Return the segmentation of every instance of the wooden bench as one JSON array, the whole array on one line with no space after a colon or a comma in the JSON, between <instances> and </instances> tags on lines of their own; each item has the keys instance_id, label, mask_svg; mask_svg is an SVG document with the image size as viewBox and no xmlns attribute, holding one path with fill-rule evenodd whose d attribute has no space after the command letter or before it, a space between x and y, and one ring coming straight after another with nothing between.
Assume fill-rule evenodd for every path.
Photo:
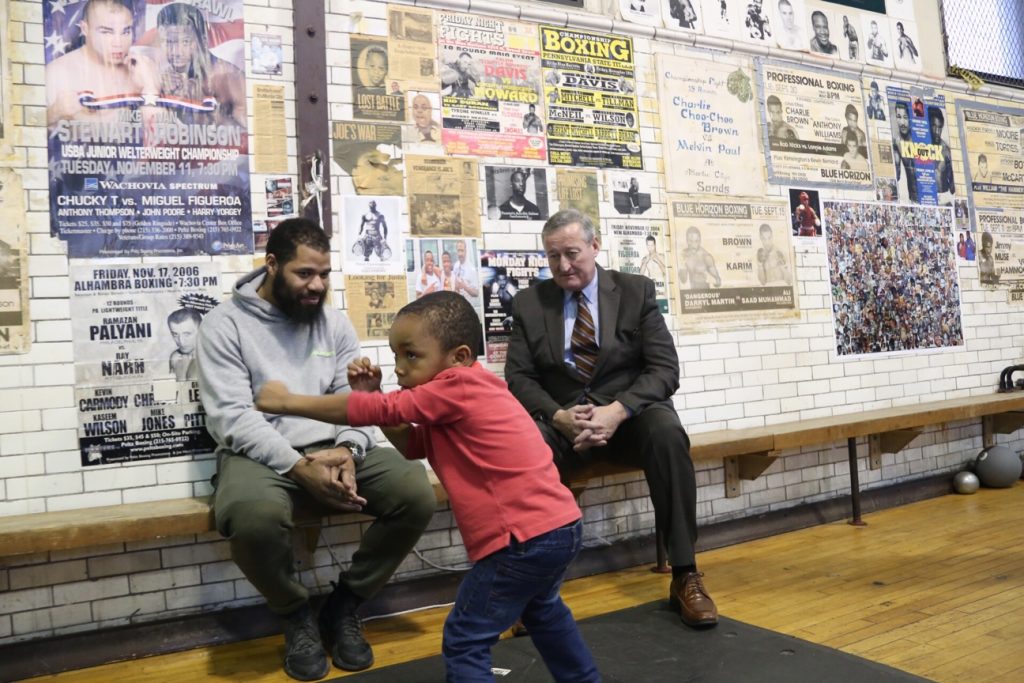
<instances>
[{"instance_id":1,"label":"wooden bench","mask_svg":"<svg viewBox=\"0 0 1024 683\"><path fill-rule=\"evenodd\" d=\"M881 467L881 453L896 453L912 441L926 426L982 418L984 446L992 445L996 433L1012 433L1024 424L1024 391L954 399L736 430L721 430L691 434L691 455L694 461L722 460L725 470L725 490L728 497L740 496L742 480L755 480L786 450L844 440L853 448L858 437L869 437L869 467ZM0 557L97 546L108 544L206 533L215 530L207 498L185 499L117 505L77 510L0 517ZM571 487L578 492L607 476L635 470L600 462L572 478ZM447 494L430 472L439 503L447 500ZM856 495L856 468L853 462L852 491Z\"/></svg>"}]
</instances>

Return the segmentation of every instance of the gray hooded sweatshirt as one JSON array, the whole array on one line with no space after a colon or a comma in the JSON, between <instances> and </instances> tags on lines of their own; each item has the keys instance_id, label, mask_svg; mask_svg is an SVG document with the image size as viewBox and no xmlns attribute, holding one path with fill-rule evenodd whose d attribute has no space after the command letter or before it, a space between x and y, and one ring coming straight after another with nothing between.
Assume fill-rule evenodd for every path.
<instances>
[{"instance_id":1,"label":"gray hooded sweatshirt","mask_svg":"<svg viewBox=\"0 0 1024 683\"><path fill-rule=\"evenodd\" d=\"M287 473L302 456L298 450L315 443L351 440L369 449L376 444L371 430L334 425L298 417L264 414L254 407L254 395L267 380L281 380L293 393L317 395L348 391L347 364L361 355L358 340L350 321L337 310L325 305L320 316L310 323L297 323L257 294L267 269L261 268L241 278L234 288L232 298L222 303L205 316L200 326L196 350L201 400L207 414L206 427L217 444L217 459L230 452L243 454L281 474Z\"/></svg>"}]
</instances>

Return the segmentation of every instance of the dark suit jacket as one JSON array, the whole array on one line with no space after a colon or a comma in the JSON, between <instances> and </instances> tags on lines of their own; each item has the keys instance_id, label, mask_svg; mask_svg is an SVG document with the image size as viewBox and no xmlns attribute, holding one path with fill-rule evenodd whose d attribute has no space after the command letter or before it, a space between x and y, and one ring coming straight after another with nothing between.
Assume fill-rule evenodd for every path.
<instances>
[{"instance_id":1,"label":"dark suit jacket","mask_svg":"<svg viewBox=\"0 0 1024 683\"><path fill-rule=\"evenodd\" d=\"M575 405L584 393L595 405L607 405L617 399L635 415L653 403L669 401L679 386L679 364L674 342L656 302L654 283L646 277L604 269L598 266L598 294L600 337L600 351L589 387L575 370L564 364L564 291L551 279L519 292L513 300L513 328L508 348L505 375L511 391L536 420L550 420L557 410Z\"/></svg>"}]
</instances>

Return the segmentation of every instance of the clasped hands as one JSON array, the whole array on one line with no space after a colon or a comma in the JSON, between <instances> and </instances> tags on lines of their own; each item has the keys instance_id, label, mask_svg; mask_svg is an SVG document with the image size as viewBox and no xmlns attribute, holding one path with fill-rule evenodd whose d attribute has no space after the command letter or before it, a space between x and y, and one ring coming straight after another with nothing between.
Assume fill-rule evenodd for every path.
<instances>
[{"instance_id":1,"label":"clasped hands","mask_svg":"<svg viewBox=\"0 0 1024 683\"><path fill-rule=\"evenodd\" d=\"M287 475L305 489L317 500L326 506L346 511L361 511L367 501L357 494L355 466L348 448L338 447L305 454Z\"/></svg>"},{"instance_id":2,"label":"clasped hands","mask_svg":"<svg viewBox=\"0 0 1024 683\"><path fill-rule=\"evenodd\" d=\"M357 494L355 464L347 447L338 447L305 454L286 475L304 488L321 504L344 511L361 511L367 501ZM365 357L348 364L348 376L351 389L358 391L376 391L380 389L382 373L379 367L374 365ZM260 388L255 401L256 408L264 412L275 413L284 412L290 393L284 382L273 380L267 382Z\"/></svg>"},{"instance_id":3,"label":"clasped hands","mask_svg":"<svg viewBox=\"0 0 1024 683\"><path fill-rule=\"evenodd\" d=\"M554 426L573 443L574 451L583 452L595 447L605 446L612 437L620 424L630 415L621 403L616 401L606 406L596 406L591 404L577 405L567 409L557 410L552 419Z\"/></svg>"}]
</instances>

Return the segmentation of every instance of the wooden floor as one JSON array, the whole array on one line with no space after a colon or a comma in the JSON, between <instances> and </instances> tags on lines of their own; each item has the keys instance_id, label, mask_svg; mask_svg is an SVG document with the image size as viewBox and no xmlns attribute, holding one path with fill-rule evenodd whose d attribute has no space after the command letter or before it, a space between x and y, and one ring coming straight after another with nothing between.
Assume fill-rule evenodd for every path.
<instances>
[{"instance_id":1,"label":"wooden floor","mask_svg":"<svg viewBox=\"0 0 1024 683\"><path fill-rule=\"evenodd\" d=\"M1009 489L980 491L972 496L947 496L868 515L866 528L834 523L704 553L698 559L708 587L723 614L731 618L820 643L938 681L1024 681L1024 484ZM112 681L222 681L281 682L289 680L280 669L281 637L275 637L94 668L37 680L51 680L105 683ZM563 592L578 619L666 597L667 578L639 568L568 582ZM368 622L367 632L380 666L437 654L440 646L440 627L447 610L441 608Z\"/></svg>"}]
</instances>

